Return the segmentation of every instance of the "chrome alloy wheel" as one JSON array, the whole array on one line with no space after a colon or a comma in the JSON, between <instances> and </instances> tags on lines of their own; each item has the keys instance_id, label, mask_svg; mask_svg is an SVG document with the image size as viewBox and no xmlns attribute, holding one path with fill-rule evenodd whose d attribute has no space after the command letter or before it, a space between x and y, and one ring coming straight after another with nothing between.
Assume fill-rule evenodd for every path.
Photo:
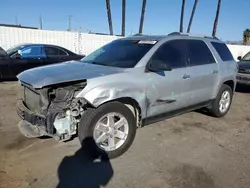
<instances>
[{"instance_id":1,"label":"chrome alloy wheel","mask_svg":"<svg viewBox=\"0 0 250 188\"><path fill-rule=\"evenodd\" d=\"M230 105L231 100L230 93L230 92L226 90L226 91L223 92L221 96L221 98L219 102L219 109L221 113L225 113L228 109Z\"/></svg>"},{"instance_id":2,"label":"chrome alloy wheel","mask_svg":"<svg viewBox=\"0 0 250 188\"><path fill-rule=\"evenodd\" d=\"M113 112L111 113L106 114L100 118L94 127L93 137L98 147L106 151L112 151L117 149L122 146L125 142L127 138L129 130L129 127L127 119L122 115L118 113Z\"/></svg>"}]
</instances>

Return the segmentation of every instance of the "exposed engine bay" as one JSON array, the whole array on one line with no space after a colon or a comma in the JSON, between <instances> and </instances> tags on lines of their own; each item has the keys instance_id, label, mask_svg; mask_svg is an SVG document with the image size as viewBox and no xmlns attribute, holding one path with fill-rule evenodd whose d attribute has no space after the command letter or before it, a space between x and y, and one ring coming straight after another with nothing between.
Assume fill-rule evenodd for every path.
<instances>
[{"instance_id":1,"label":"exposed engine bay","mask_svg":"<svg viewBox=\"0 0 250 188\"><path fill-rule=\"evenodd\" d=\"M18 104L18 112L19 116L23 119L21 126L18 127L23 130L20 131L25 133L25 135L29 137L38 137L47 135L53 137L57 140L63 141L69 139L77 133L77 127L82 115L87 107L87 103L85 99L81 98L76 98L77 94L87 86L86 80L81 81L72 82L48 86L41 89L35 89L29 85L22 83L23 91L22 89L23 94L21 99Z\"/></svg>"}]
</instances>

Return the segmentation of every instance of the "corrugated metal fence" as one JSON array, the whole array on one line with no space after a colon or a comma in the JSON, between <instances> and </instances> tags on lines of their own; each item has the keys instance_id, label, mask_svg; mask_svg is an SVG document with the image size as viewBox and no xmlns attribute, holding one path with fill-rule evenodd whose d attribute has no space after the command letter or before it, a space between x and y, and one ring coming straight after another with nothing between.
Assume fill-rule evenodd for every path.
<instances>
[{"instance_id":1,"label":"corrugated metal fence","mask_svg":"<svg viewBox=\"0 0 250 188\"><path fill-rule=\"evenodd\" d=\"M0 46L5 49L7 49L15 45L22 43L40 43L60 45L61 46L80 54L84 54L86 55L105 44L120 37L116 36L102 35L91 34L76 32L58 31L42 30L28 29L18 28L4 27L0 26ZM250 46L236 45L228 45L229 48L233 55L236 60L238 56L242 56L246 54L246 53L250 51Z\"/></svg>"},{"instance_id":2,"label":"corrugated metal fence","mask_svg":"<svg viewBox=\"0 0 250 188\"><path fill-rule=\"evenodd\" d=\"M7 49L15 45L22 43L39 43L52 44L59 45L80 54L88 54L94 50L111 41L118 38L117 36L101 35L82 33L78 32L56 31L42 30L28 29L18 28L4 27L0 27L0 45L3 49Z\"/></svg>"}]
</instances>

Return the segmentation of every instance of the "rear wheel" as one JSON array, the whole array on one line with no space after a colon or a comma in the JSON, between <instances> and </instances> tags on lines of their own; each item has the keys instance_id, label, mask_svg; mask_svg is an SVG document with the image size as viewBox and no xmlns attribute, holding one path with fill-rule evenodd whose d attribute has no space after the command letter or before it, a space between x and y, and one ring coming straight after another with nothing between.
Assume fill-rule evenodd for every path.
<instances>
[{"instance_id":1,"label":"rear wheel","mask_svg":"<svg viewBox=\"0 0 250 188\"><path fill-rule=\"evenodd\" d=\"M110 159L115 158L121 155L127 151L132 144L134 140L136 133L136 120L133 114L130 109L123 104L119 102L112 102L105 104L96 109L90 108L84 113L82 118L78 129L78 133L79 139L84 148L84 140L91 137L95 143L96 148L92 148L92 153L94 150L95 155L100 154L106 154Z\"/></svg>"},{"instance_id":2,"label":"rear wheel","mask_svg":"<svg viewBox=\"0 0 250 188\"><path fill-rule=\"evenodd\" d=\"M225 116L228 112L230 108L233 96L233 93L231 87L227 85L223 84L221 88L218 93L216 98L212 104L212 106L210 110L209 111L213 116L217 117L221 117Z\"/></svg>"}]
</instances>

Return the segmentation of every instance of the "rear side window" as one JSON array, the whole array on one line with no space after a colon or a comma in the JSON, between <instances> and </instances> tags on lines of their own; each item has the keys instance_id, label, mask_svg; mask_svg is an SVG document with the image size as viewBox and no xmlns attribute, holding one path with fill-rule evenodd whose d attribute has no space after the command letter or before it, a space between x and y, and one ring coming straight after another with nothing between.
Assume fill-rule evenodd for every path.
<instances>
[{"instance_id":1,"label":"rear side window","mask_svg":"<svg viewBox=\"0 0 250 188\"><path fill-rule=\"evenodd\" d=\"M58 48L54 47L45 47L45 52L47 56L65 56L68 54L66 52Z\"/></svg>"},{"instance_id":2,"label":"rear side window","mask_svg":"<svg viewBox=\"0 0 250 188\"><path fill-rule=\"evenodd\" d=\"M211 43L216 50L220 57L223 61L230 61L234 60L234 59L230 51L225 43L211 42Z\"/></svg>"},{"instance_id":3,"label":"rear side window","mask_svg":"<svg viewBox=\"0 0 250 188\"><path fill-rule=\"evenodd\" d=\"M207 45L203 41L199 40L187 40L187 48L190 60L190 66L196 66L200 65L211 64L216 63L216 62L210 50Z\"/></svg>"}]
</instances>

